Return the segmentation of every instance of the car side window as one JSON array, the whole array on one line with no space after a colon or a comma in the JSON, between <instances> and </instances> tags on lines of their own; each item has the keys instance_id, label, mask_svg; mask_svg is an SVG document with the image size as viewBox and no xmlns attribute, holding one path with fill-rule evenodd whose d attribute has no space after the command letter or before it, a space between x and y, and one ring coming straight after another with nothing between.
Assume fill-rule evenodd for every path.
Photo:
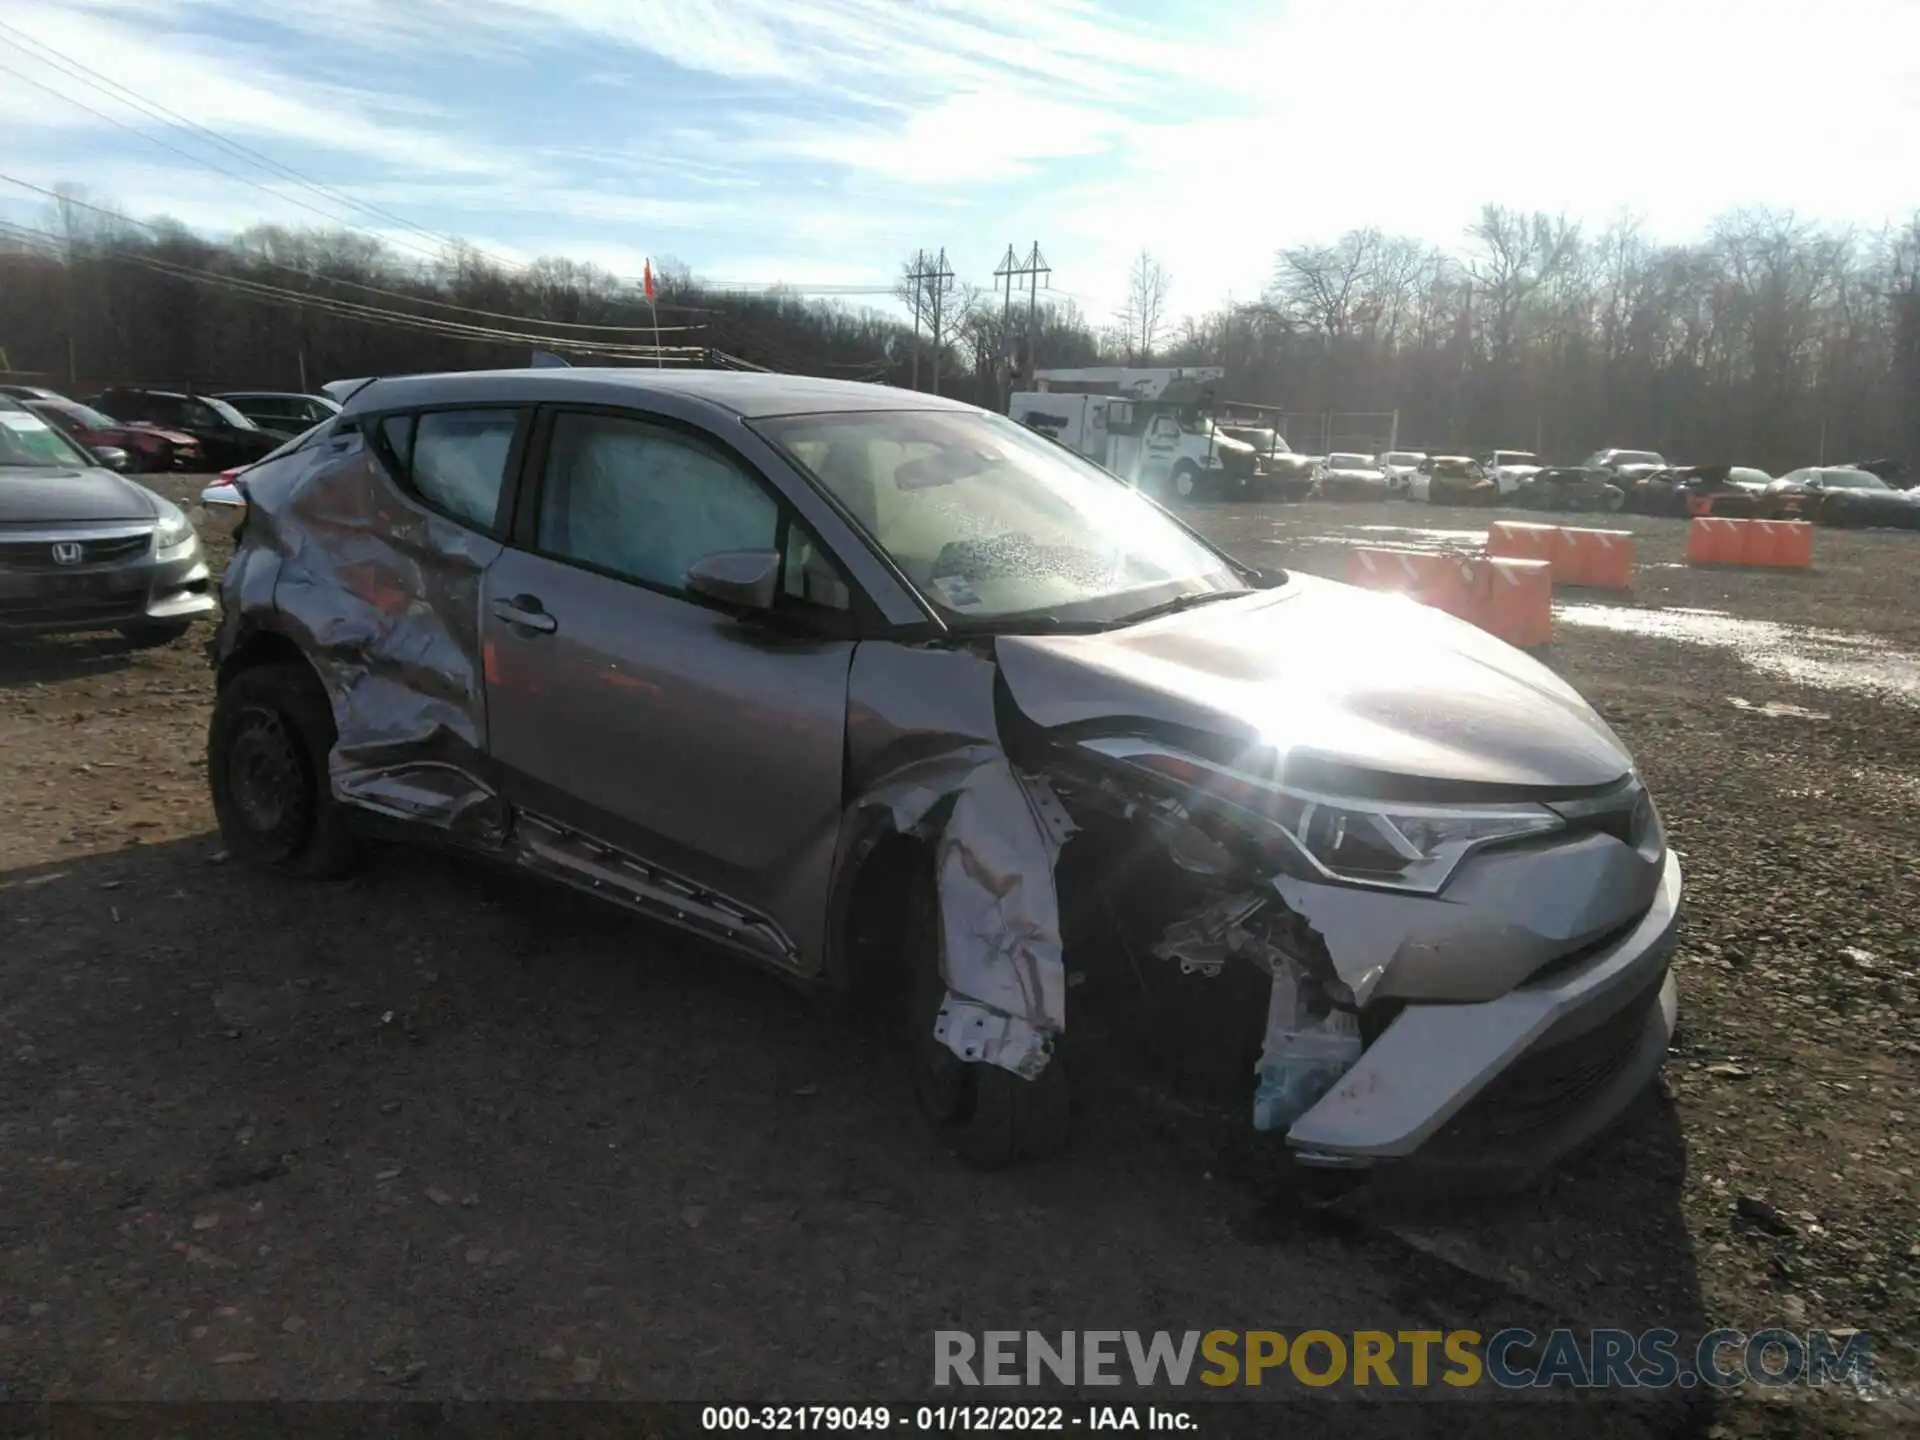
<instances>
[{"instance_id":1,"label":"car side window","mask_svg":"<svg viewBox=\"0 0 1920 1440\"><path fill-rule=\"evenodd\" d=\"M401 473L405 474L411 465L415 416L409 415L386 416L379 422L382 436L393 457L398 463Z\"/></svg>"},{"instance_id":2,"label":"car side window","mask_svg":"<svg viewBox=\"0 0 1920 1440\"><path fill-rule=\"evenodd\" d=\"M562 413L553 422L541 492L536 541L539 550L559 558L578 561L657 588L684 594L688 569L714 552L779 549L780 512L777 501L757 480L715 449L642 421L600 414Z\"/></svg>"},{"instance_id":3,"label":"car side window","mask_svg":"<svg viewBox=\"0 0 1920 1440\"><path fill-rule=\"evenodd\" d=\"M782 594L785 604L848 613L852 608L851 590L841 570L820 544L800 524L789 524L783 558Z\"/></svg>"},{"instance_id":4,"label":"car side window","mask_svg":"<svg viewBox=\"0 0 1920 1440\"><path fill-rule=\"evenodd\" d=\"M457 519L487 531L495 527L507 463L519 421L518 411L503 409L463 411L429 411L414 418L410 448L400 457L412 489L424 500Z\"/></svg>"},{"instance_id":5,"label":"car side window","mask_svg":"<svg viewBox=\"0 0 1920 1440\"><path fill-rule=\"evenodd\" d=\"M178 402L178 410L181 418L181 422L194 427L220 429L228 428L227 423L212 407L196 401Z\"/></svg>"}]
</instances>

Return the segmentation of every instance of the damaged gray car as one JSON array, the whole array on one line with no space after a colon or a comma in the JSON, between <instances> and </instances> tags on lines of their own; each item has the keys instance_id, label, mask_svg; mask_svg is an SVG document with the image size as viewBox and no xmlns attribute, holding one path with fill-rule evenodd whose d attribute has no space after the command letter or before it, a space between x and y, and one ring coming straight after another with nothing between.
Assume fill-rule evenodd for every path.
<instances>
[{"instance_id":1,"label":"damaged gray car","mask_svg":"<svg viewBox=\"0 0 1920 1440\"><path fill-rule=\"evenodd\" d=\"M987 1166L1052 1152L1066 1141L1077 1016L1124 1011L1147 1042L1173 1034L1226 1071L1233 1104L1307 1166L1357 1169L1417 1159L1546 1163L1598 1132L1654 1077L1676 1022L1668 956L1682 885L1655 807L1620 740L1569 686L1533 659L1438 611L1306 576L1256 571L1220 553L1112 475L999 416L910 391L766 374L545 369L373 380L302 444L239 476L243 518L225 577L207 770L220 826L234 856L295 876L340 874L368 833L433 838L590 892L696 934L818 991L899 995L920 1105L958 1154Z\"/></svg>"}]
</instances>

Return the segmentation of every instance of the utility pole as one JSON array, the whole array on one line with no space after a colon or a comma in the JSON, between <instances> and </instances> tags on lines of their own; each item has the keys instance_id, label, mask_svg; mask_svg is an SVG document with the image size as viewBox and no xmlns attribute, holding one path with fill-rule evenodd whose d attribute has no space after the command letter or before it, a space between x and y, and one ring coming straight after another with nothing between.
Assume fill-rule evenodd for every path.
<instances>
[{"instance_id":1,"label":"utility pole","mask_svg":"<svg viewBox=\"0 0 1920 1440\"><path fill-rule=\"evenodd\" d=\"M992 278L1006 278L1006 308L1002 313L1003 320L1011 324L1014 313L1014 277L1021 276L1027 280L1027 369L1033 369L1033 331L1041 303L1041 275L1052 276L1052 269L1041 251L1041 242L1034 240L1033 247L1021 261L1014 260L1014 248L1009 245ZM1012 389L1012 377L1007 386ZM1048 286L1052 286L1052 280L1048 279Z\"/></svg>"},{"instance_id":2,"label":"utility pole","mask_svg":"<svg viewBox=\"0 0 1920 1440\"><path fill-rule=\"evenodd\" d=\"M1041 276L1050 276L1050 270L1035 240L1024 260L1018 259L1011 243L995 274L996 280L1005 280L1005 300L1003 310L1003 329L1010 335L1012 298L1017 278L1025 279L1028 291L1028 308L1024 348L1028 369L1032 368L1034 361L1035 332L1037 320L1037 294ZM1008 389L1012 387L1012 355L1010 355Z\"/></svg>"},{"instance_id":3,"label":"utility pole","mask_svg":"<svg viewBox=\"0 0 1920 1440\"><path fill-rule=\"evenodd\" d=\"M926 269L926 258L924 250L917 250L913 268L907 278L914 284L911 305L913 325L913 336L911 354L911 387L918 391L919 385L919 340L922 305L922 291Z\"/></svg>"},{"instance_id":4,"label":"utility pole","mask_svg":"<svg viewBox=\"0 0 1920 1440\"><path fill-rule=\"evenodd\" d=\"M934 392L939 392L944 302L955 278L943 247L931 261L924 250L916 252L914 268L907 278L913 282L914 291L913 306L915 314L913 388L918 389L918 360L919 314L923 305L928 307L933 350L932 381Z\"/></svg>"}]
</instances>

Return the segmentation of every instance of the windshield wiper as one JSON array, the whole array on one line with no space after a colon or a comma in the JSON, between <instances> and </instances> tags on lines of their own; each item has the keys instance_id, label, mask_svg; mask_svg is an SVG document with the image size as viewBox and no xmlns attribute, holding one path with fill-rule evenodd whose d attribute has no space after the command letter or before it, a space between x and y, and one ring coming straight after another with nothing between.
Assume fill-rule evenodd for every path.
<instances>
[{"instance_id":1,"label":"windshield wiper","mask_svg":"<svg viewBox=\"0 0 1920 1440\"><path fill-rule=\"evenodd\" d=\"M1179 612L1213 601L1256 593L1252 588L1194 592L1178 596L1124 617L1117 623L1130 624Z\"/></svg>"}]
</instances>

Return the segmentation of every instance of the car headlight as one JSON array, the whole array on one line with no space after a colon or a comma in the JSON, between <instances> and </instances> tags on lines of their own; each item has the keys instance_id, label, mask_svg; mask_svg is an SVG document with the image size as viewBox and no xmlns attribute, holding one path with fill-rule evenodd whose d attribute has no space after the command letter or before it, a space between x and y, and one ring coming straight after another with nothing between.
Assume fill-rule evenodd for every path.
<instances>
[{"instance_id":1,"label":"car headlight","mask_svg":"<svg viewBox=\"0 0 1920 1440\"><path fill-rule=\"evenodd\" d=\"M1546 834L1564 828L1564 820L1545 806L1523 803L1480 805L1463 803L1435 804L1354 799L1295 790L1189 756L1168 752L1146 741L1118 738L1086 741L1087 747L1176 783L1189 794L1268 836L1277 836L1325 878L1346 883L1422 893L1438 893L1469 854L1492 844ZM1658 845L1658 817L1647 801L1647 822Z\"/></svg>"},{"instance_id":2,"label":"car headlight","mask_svg":"<svg viewBox=\"0 0 1920 1440\"><path fill-rule=\"evenodd\" d=\"M192 544L197 537L187 516L176 507L169 505L162 512L155 533L155 548L160 551L176 550Z\"/></svg>"}]
</instances>

